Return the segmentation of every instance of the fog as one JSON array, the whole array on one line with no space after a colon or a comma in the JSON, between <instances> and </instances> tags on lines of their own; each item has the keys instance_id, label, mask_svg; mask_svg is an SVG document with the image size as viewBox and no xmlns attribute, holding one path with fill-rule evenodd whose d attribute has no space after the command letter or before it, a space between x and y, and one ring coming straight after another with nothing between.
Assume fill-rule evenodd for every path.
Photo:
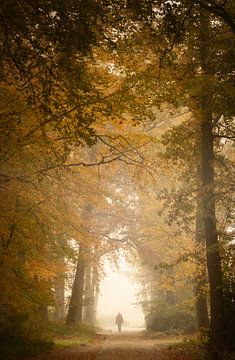
<instances>
[{"instance_id":1,"label":"fog","mask_svg":"<svg viewBox=\"0 0 235 360\"><path fill-rule=\"evenodd\" d=\"M107 259L105 262L105 271L106 275L102 281L100 287L100 294L98 306L98 319L99 325L105 328L115 328L115 317L118 312L122 313L124 320L123 327L144 327L144 316L140 305L137 305L139 288L138 284L133 279L134 270L127 263L123 257L120 259L119 270L113 267Z\"/></svg>"}]
</instances>

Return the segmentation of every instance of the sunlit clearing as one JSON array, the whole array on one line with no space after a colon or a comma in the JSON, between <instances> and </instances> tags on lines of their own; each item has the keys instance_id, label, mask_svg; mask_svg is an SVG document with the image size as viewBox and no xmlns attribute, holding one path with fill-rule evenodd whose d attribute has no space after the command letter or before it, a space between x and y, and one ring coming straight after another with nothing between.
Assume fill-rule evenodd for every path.
<instances>
[{"instance_id":1,"label":"sunlit clearing","mask_svg":"<svg viewBox=\"0 0 235 360\"><path fill-rule=\"evenodd\" d=\"M106 259L105 263L105 271L106 275L101 283L100 290L100 296L98 306L98 324L104 328L115 329L115 318L119 311L122 315L124 320L123 329L127 328L140 329L144 327L144 317L141 306L137 304L138 299L137 297L139 290L138 284L134 282L133 278L134 270L127 263L124 258L121 258L119 270L115 269Z\"/></svg>"}]
</instances>

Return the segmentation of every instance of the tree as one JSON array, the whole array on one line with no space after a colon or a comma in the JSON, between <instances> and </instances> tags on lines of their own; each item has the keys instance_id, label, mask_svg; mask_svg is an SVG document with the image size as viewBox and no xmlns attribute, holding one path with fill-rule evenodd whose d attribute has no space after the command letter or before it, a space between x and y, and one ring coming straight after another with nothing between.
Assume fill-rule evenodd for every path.
<instances>
[{"instance_id":1,"label":"tree","mask_svg":"<svg viewBox=\"0 0 235 360\"><path fill-rule=\"evenodd\" d=\"M100 257L109 250L115 262L118 248L130 246L149 262L150 267L157 266L162 278L157 287L165 286L164 299L172 301L180 298L175 290L174 281L180 273L179 264L187 269L189 279L193 269L186 266L194 251L186 251L186 256L178 248L178 238L192 250L192 221L196 219L196 242L202 229L205 233L211 300L211 326L213 343L222 341L225 293L222 270L226 269L227 289L231 287L230 264L221 259L221 244L227 235L226 228L218 239L218 223L215 212L226 213L231 222L231 205L228 199L231 193L232 175L224 179L222 167L216 166L217 148L222 146L218 139L234 139L234 132L230 124L234 113L233 89L234 64L233 1L183 1L171 2L153 1L101 2L91 1L52 2L43 4L21 1L17 3L5 0L1 5L1 19L0 26L2 47L1 128L2 160L0 178L3 191L1 205L5 212L1 219L3 289L7 289L11 283L17 283L16 289L11 288L11 305L16 306L21 293L22 303L30 297L29 308L38 310L52 303L54 280L65 271L68 259L72 259L77 268L70 304L68 322L80 321L84 295L84 271L87 267L86 279L93 296L99 281ZM184 165L179 168L183 182L169 169L166 177L174 179L176 193L169 199L168 218L154 219L152 207L143 206L148 217L139 215L140 203L145 197L138 189L137 183L141 183L142 170L149 174L149 164L161 172L164 166L152 150L156 139L169 125L161 125L160 112L165 121L173 123L176 116L183 115L185 108L191 119L174 133L180 138L174 144L179 163L181 155L194 176L187 176ZM180 145L181 138L189 133L186 144L201 144L197 160L186 159L185 148ZM161 207L162 197L157 203L153 199L158 189L152 184L145 188L151 195L147 199L157 208ZM193 194L186 195L184 190L196 188L196 167L200 168L196 200ZM91 223L82 220L82 213L92 202ZM165 220L179 222L168 236ZM162 248L158 233L173 249ZM95 179L103 176L105 188L101 190ZM222 196L218 201L216 192L223 190L226 207L222 205ZM92 146L97 151L90 158L86 145ZM218 152L225 169L230 162ZM166 257L161 265L158 256L162 251ZM97 262L93 262L94 247L97 248ZM75 257L76 250L71 241L81 250ZM92 267L95 280L90 281ZM176 236L175 242L170 241L171 236ZM30 288L25 287L25 283L33 284ZM127 170L126 164L136 170ZM19 269L17 282L15 269ZM60 263L61 259L65 259L65 266ZM2 294L2 304L7 301ZM172 188L168 180L166 188ZM112 219L107 226L107 217ZM153 297L157 293L151 289Z\"/></svg>"},{"instance_id":2,"label":"tree","mask_svg":"<svg viewBox=\"0 0 235 360\"><path fill-rule=\"evenodd\" d=\"M211 104L212 98L210 94L208 93L203 96L203 90L200 91L202 95L198 104L201 117L200 121L202 145L201 146L201 167L202 189L202 198L203 218L207 251L207 264L210 287L211 319L211 335L213 343L219 343L224 341L224 319L225 315L223 291L222 266L221 261L221 257L219 249L218 239L216 223L215 204L214 191L214 167L213 163L214 159L212 120L212 113ZM209 55L207 50L209 25L209 20L207 15L201 10L200 15L201 36L200 60L203 75L208 76L210 75L210 67L208 63L208 57Z\"/></svg>"},{"instance_id":3,"label":"tree","mask_svg":"<svg viewBox=\"0 0 235 360\"><path fill-rule=\"evenodd\" d=\"M82 247L80 247L75 276L71 297L69 305L69 308L66 320L67 325L73 324L77 322L81 322L82 320L82 312L83 300L84 278L85 267L84 260L84 256Z\"/></svg>"},{"instance_id":4,"label":"tree","mask_svg":"<svg viewBox=\"0 0 235 360\"><path fill-rule=\"evenodd\" d=\"M214 343L224 342L224 324L222 319L224 314L221 261L218 245L218 240L216 228L215 207L214 197L213 138L212 122L226 112L229 118L234 111L232 104L229 108L224 102L226 95L221 93L221 89L227 93L228 89L232 90L230 85L231 75L230 69L233 63L230 52L225 49L221 41L222 36L218 34L219 29L225 29L228 41L233 44L235 38L221 18L214 27L212 21L213 15L209 16L201 7L205 7L205 3L198 2L199 6L192 2L188 4L183 1L179 3L165 4L161 1L157 18L153 11L150 17L146 7L146 3L142 2L138 8L135 1L132 4L135 12L150 29L154 35L162 36L160 42L156 44L159 55L157 62L163 83L167 83L175 88L182 103L187 104L199 122L202 146L201 161L202 171L203 203L205 235L207 247L207 263L211 292L211 336ZM215 8L221 6L216 3L211 8L211 14L215 14ZM210 78L210 85L205 91L205 82ZM222 60L226 59L228 67L226 70ZM232 14L234 7L228 4ZM151 2L148 11L152 7L155 2ZM182 91L187 94L188 99L184 97ZM222 81L226 81L222 87L220 85ZM164 97L164 101L168 101L169 97ZM196 22L199 18L200 27ZM195 45L191 46L193 40Z\"/></svg>"}]
</instances>

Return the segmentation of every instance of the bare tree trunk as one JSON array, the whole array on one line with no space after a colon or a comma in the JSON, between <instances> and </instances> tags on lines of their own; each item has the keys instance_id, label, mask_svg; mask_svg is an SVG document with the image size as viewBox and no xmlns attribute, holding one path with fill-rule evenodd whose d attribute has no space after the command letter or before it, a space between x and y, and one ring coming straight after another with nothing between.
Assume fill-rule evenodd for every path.
<instances>
[{"instance_id":1,"label":"bare tree trunk","mask_svg":"<svg viewBox=\"0 0 235 360\"><path fill-rule=\"evenodd\" d=\"M197 172L197 193L198 191L197 200L196 222L195 229L196 255L196 262L197 266L196 271L195 287L196 299L196 304L197 324L199 330L208 329L209 327L209 319L207 303L207 299L206 288L208 281L206 270L206 258L200 254L205 252L205 235L203 217L203 212L201 194L201 169L198 165Z\"/></svg>"},{"instance_id":2,"label":"bare tree trunk","mask_svg":"<svg viewBox=\"0 0 235 360\"><path fill-rule=\"evenodd\" d=\"M68 313L66 321L67 325L82 321L82 316L83 298L84 276L85 269L84 262L83 250L81 246L80 246L78 259L76 271L70 300Z\"/></svg>"},{"instance_id":3,"label":"bare tree trunk","mask_svg":"<svg viewBox=\"0 0 235 360\"><path fill-rule=\"evenodd\" d=\"M38 307L38 311L40 315L43 320L47 321L49 320L48 307L45 305L41 305Z\"/></svg>"},{"instance_id":4,"label":"bare tree trunk","mask_svg":"<svg viewBox=\"0 0 235 360\"><path fill-rule=\"evenodd\" d=\"M55 320L59 321L64 319L65 298L65 276L63 270L62 270L55 279L54 281L55 297ZM64 258L61 258L59 262L62 268L64 267Z\"/></svg>"},{"instance_id":5,"label":"bare tree trunk","mask_svg":"<svg viewBox=\"0 0 235 360\"><path fill-rule=\"evenodd\" d=\"M211 330L212 340L219 343L223 338L223 330L224 322L223 324L224 311L223 284L221 262L216 225L214 190L213 152L213 146L212 125L210 120L210 116L205 116L201 124L202 146L202 171L203 193L203 200L204 222L205 233L207 252L207 266L209 279L210 289L211 317Z\"/></svg>"},{"instance_id":6,"label":"bare tree trunk","mask_svg":"<svg viewBox=\"0 0 235 360\"><path fill-rule=\"evenodd\" d=\"M175 305L176 301L175 297L175 293L174 292L170 290L166 290L165 294L166 304L169 305Z\"/></svg>"},{"instance_id":7,"label":"bare tree trunk","mask_svg":"<svg viewBox=\"0 0 235 360\"><path fill-rule=\"evenodd\" d=\"M100 293L99 282L98 275L96 267L94 267L93 270L93 280L94 296L94 300L93 317L93 321L94 325L96 321L96 317L98 305L99 293Z\"/></svg>"},{"instance_id":8,"label":"bare tree trunk","mask_svg":"<svg viewBox=\"0 0 235 360\"><path fill-rule=\"evenodd\" d=\"M202 199L203 215L207 254L207 265L210 288L211 323L210 325L211 331L211 339L213 343L223 343L224 323L224 309L223 284L221 262L216 223L215 205L214 184L214 158L213 139L212 116L212 95L210 94L210 90L206 92L206 88L200 90L202 91L201 98L199 103L201 116L201 140L202 148L201 155L202 177ZM201 57L201 64L202 70L205 80L204 84L206 87L206 80L210 74L210 66L208 62L210 55L208 49L208 36L209 22L208 15L202 9L200 16L201 47L200 51Z\"/></svg>"},{"instance_id":9,"label":"bare tree trunk","mask_svg":"<svg viewBox=\"0 0 235 360\"><path fill-rule=\"evenodd\" d=\"M86 304L85 308L84 317L84 321L92 325L94 324L94 286L92 278L92 270L90 265L89 264L86 268L85 275L86 273L85 280L85 304Z\"/></svg>"},{"instance_id":10,"label":"bare tree trunk","mask_svg":"<svg viewBox=\"0 0 235 360\"><path fill-rule=\"evenodd\" d=\"M95 325L96 321L96 314L98 302L99 291L99 287L97 273L96 267L95 266L91 269L90 267L89 287L89 291L88 289L87 294L89 302L87 303L85 316L86 322L87 322L92 325Z\"/></svg>"},{"instance_id":11,"label":"bare tree trunk","mask_svg":"<svg viewBox=\"0 0 235 360\"><path fill-rule=\"evenodd\" d=\"M64 274L62 274L56 278L55 281L54 287L55 289L55 320L59 321L64 319L64 314L65 298L64 289L65 283Z\"/></svg>"}]
</instances>

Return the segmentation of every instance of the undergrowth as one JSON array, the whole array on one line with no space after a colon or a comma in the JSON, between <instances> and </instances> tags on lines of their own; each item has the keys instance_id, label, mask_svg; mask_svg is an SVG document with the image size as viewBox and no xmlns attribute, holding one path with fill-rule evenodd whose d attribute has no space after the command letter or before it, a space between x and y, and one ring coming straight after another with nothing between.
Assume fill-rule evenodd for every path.
<instances>
[{"instance_id":1,"label":"undergrowth","mask_svg":"<svg viewBox=\"0 0 235 360\"><path fill-rule=\"evenodd\" d=\"M172 343L168 348L174 351L179 351L189 356L191 360L235 360L235 352L231 352L224 348L220 348L215 346L211 347L209 341L208 337L204 334L195 334L195 336L186 337L180 342L176 343Z\"/></svg>"},{"instance_id":2,"label":"undergrowth","mask_svg":"<svg viewBox=\"0 0 235 360\"><path fill-rule=\"evenodd\" d=\"M39 322L32 323L30 335L30 326L27 323L27 319L18 321L14 318L11 323L0 326L0 359L7 360L17 360L26 359L38 355L38 354L51 351L54 347L58 348L69 347L85 346L92 342L95 336L95 328L85 324L75 324L71 326L66 326L66 324L62 322ZM35 329L37 326L37 332Z\"/></svg>"},{"instance_id":3,"label":"undergrowth","mask_svg":"<svg viewBox=\"0 0 235 360\"><path fill-rule=\"evenodd\" d=\"M71 325L69 326L62 322L57 322L59 323L52 323L51 328L51 335L53 336L55 347L58 348L70 347L85 346L91 343L94 339L96 332L95 333L95 328L87 324L77 324Z\"/></svg>"}]
</instances>

